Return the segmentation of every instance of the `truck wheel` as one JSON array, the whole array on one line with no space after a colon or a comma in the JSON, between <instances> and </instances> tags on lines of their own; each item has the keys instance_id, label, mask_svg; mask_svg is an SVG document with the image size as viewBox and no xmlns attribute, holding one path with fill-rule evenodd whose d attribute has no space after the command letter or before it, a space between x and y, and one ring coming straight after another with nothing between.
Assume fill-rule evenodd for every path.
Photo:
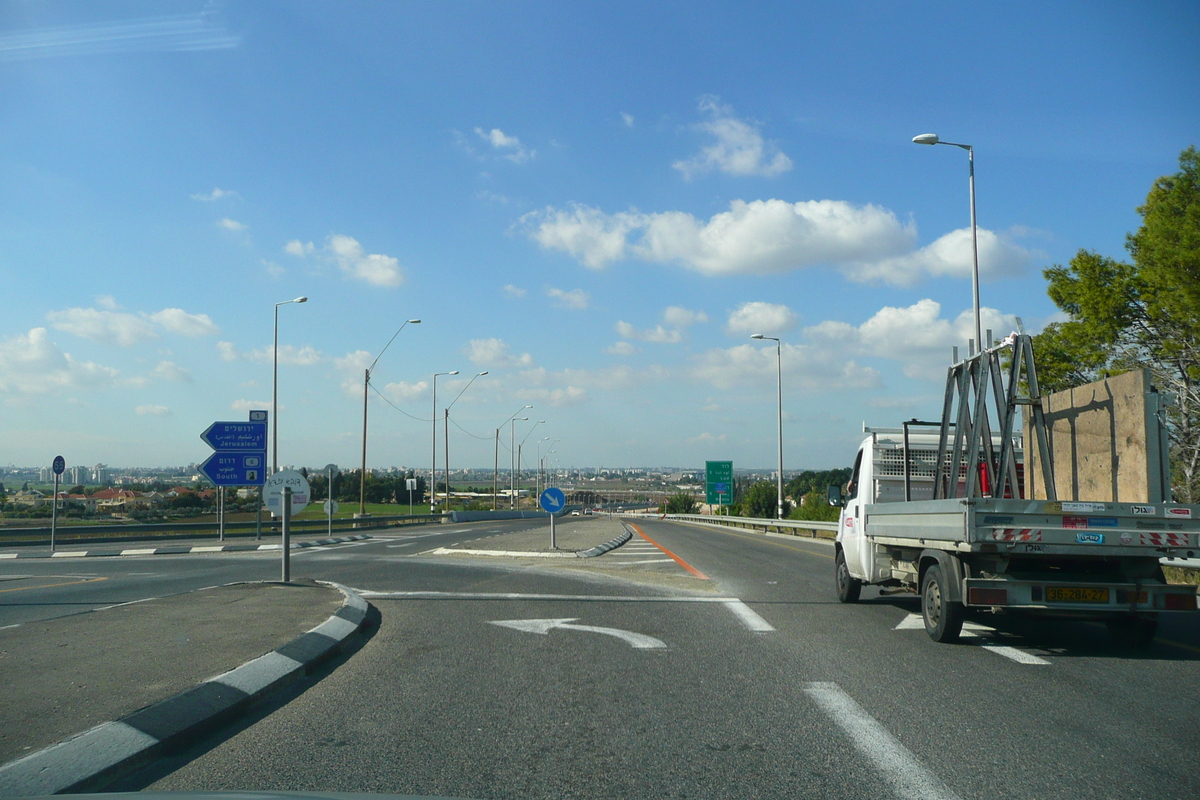
<instances>
[{"instance_id":1,"label":"truck wheel","mask_svg":"<svg viewBox=\"0 0 1200 800\"><path fill-rule=\"evenodd\" d=\"M922 582L922 608L925 628L929 636L936 642L947 643L956 641L961 631L964 618L964 608L962 603L949 601L947 592L948 586L944 571L940 564L934 564L927 569Z\"/></svg>"},{"instance_id":2,"label":"truck wheel","mask_svg":"<svg viewBox=\"0 0 1200 800\"><path fill-rule=\"evenodd\" d=\"M843 550L839 549L835 557L835 580L838 600L843 603L854 603L858 601L862 584L860 580L851 576L847 566Z\"/></svg>"},{"instance_id":3,"label":"truck wheel","mask_svg":"<svg viewBox=\"0 0 1200 800\"><path fill-rule=\"evenodd\" d=\"M1110 619L1106 621L1106 626L1114 643L1122 647L1137 648L1149 647L1157 633L1158 621L1157 617L1152 618L1132 617L1127 616Z\"/></svg>"}]
</instances>

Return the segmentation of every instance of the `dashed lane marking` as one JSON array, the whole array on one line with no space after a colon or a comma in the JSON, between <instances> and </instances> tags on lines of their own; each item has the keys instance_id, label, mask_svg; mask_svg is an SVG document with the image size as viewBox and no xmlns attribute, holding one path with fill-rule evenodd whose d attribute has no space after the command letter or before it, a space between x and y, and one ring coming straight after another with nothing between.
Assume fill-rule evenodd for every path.
<instances>
[{"instance_id":1,"label":"dashed lane marking","mask_svg":"<svg viewBox=\"0 0 1200 800\"><path fill-rule=\"evenodd\" d=\"M984 649L1018 663L1030 665L1050 665L1050 661L1010 646L988 644L983 641L968 642L978 645ZM997 631L993 628L976 622L968 621L963 623L962 639L971 640L981 640ZM924 621L921 614L911 613L895 626L894 630L924 630Z\"/></svg>"}]
</instances>

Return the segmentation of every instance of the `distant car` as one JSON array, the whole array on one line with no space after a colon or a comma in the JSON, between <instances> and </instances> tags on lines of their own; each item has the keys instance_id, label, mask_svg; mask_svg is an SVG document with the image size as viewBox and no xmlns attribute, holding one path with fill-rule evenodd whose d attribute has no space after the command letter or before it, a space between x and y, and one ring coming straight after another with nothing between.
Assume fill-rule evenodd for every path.
<instances>
[{"instance_id":1,"label":"distant car","mask_svg":"<svg viewBox=\"0 0 1200 800\"><path fill-rule=\"evenodd\" d=\"M578 510L574 510L570 512L572 516L578 516L582 513Z\"/></svg>"}]
</instances>

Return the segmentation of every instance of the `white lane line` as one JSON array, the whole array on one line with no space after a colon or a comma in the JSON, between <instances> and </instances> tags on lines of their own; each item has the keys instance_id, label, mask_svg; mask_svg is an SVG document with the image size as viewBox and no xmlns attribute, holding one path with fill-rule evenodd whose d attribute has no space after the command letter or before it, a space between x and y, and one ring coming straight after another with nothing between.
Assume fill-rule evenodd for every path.
<instances>
[{"instance_id":1,"label":"white lane line","mask_svg":"<svg viewBox=\"0 0 1200 800\"><path fill-rule=\"evenodd\" d=\"M763 633L777 630L748 606L740 600L725 601L725 605L750 631Z\"/></svg>"},{"instance_id":2,"label":"white lane line","mask_svg":"<svg viewBox=\"0 0 1200 800\"><path fill-rule=\"evenodd\" d=\"M2 626L0 626L0 630L8 629L11 628L20 627L22 623L15 623L17 624L13 624Z\"/></svg>"},{"instance_id":3,"label":"white lane line","mask_svg":"<svg viewBox=\"0 0 1200 800\"><path fill-rule=\"evenodd\" d=\"M5 553L0 555L0 559L14 559L18 558L19 554L17 553Z\"/></svg>"},{"instance_id":4,"label":"white lane line","mask_svg":"<svg viewBox=\"0 0 1200 800\"><path fill-rule=\"evenodd\" d=\"M428 591L377 591L355 588L354 591L365 598L392 599L505 600L564 601L599 602L665 602L726 603L732 601L740 602L740 598L732 597L685 596L624 596L512 593L452 592Z\"/></svg>"},{"instance_id":5,"label":"white lane line","mask_svg":"<svg viewBox=\"0 0 1200 800\"><path fill-rule=\"evenodd\" d=\"M653 559L645 559L634 561L626 561L604 562L607 563L611 563L617 565L633 565L655 563L672 562L675 560L668 558L655 558Z\"/></svg>"},{"instance_id":6,"label":"white lane line","mask_svg":"<svg viewBox=\"0 0 1200 800\"><path fill-rule=\"evenodd\" d=\"M1034 665L1050 665L1052 662L1010 646L985 644L980 641L971 643L977 644L984 649L1021 664ZM996 633L994 628L978 623L969 621L964 622L961 639L982 640L985 636ZM894 630L924 630L923 616L919 614L911 613L895 626Z\"/></svg>"},{"instance_id":7,"label":"white lane line","mask_svg":"<svg viewBox=\"0 0 1200 800\"><path fill-rule=\"evenodd\" d=\"M851 740L856 748L874 764L881 776L888 782L899 797L915 800L958 800L958 796L928 769L900 742L852 698L834 682L810 682L805 685L804 691L821 709Z\"/></svg>"}]
</instances>

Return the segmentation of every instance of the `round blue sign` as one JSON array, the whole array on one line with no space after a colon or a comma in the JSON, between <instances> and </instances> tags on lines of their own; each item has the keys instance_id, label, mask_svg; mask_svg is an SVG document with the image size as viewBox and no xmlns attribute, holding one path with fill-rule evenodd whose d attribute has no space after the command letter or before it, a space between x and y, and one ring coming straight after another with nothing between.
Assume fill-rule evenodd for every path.
<instances>
[{"instance_id":1,"label":"round blue sign","mask_svg":"<svg viewBox=\"0 0 1200 800\"><path fill-rule=\"evenodd\" d=\"M60 455L55 457L52 463L52 469L55 475L62 475L65 470L65 460L63 456Z\"/></svg>"},{"instance_id":2,"label":"round blue sign","mask_svg":"<svg viewBox=\"0 0 1200 800\"><path fill-rule=\"evenodd\" d=\"M561 489L554 487L549 487L543 491L539 498L539 503L542 509L551 513L555 513L561 510L565 505L565 495Z\"/></svg>"}]
</instances>

